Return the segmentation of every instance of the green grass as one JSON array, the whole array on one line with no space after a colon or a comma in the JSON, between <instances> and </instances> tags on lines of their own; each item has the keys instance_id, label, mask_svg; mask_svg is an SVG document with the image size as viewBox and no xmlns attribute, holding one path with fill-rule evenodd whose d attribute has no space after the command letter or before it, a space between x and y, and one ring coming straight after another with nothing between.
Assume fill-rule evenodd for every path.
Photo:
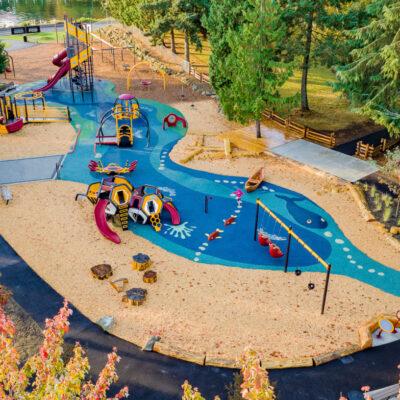
<instances>
[{"instance_id":1,"label":"green grass","mask_svg":"<svg viewBox=\"0 0 400 400\"><path fill-rule=\"evenodd\" d=\"M314 129L328 131L335 131L345 129L349 129L353 126L362 124L366 122L365 118L350 111L348 101L338 92L334 92L331 85L336 79L335 74L330 70L324 67L318 67L310 69L308 83L308 96L311 112L303 114L298 110L292 110L292 119L296 122ZM300 93L301 83L301 71L295 71L294 75L289 79L281 90L282 96L291 96ZM289 116L284 114L284 117Z\"/></svg>"},{"instance_id":2,"label":"green grass","mask_svg":"<svg viewBox=\"0 0 400 400\"><path fill-rule=\"evenodd\" d=\"M28 40L29 42L38 43L56 43L57 39L56 32L41 32L37 33L26 34L27 37L28 35ZM19 35L14 35L0 36L0 40L8 40L23 41L23 36L25 36L21 34ZM64 34L62 30L58 32L58 39L59 43L62 43L64 39Z\"/></svg>"}]
</instances>

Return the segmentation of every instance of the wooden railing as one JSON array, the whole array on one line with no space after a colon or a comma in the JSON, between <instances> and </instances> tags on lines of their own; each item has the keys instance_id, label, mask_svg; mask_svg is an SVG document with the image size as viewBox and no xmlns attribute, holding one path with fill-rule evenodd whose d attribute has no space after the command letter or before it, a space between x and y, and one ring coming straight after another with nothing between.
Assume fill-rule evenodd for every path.
<instances>
[{"instance_id":1,"label":"wooden railing","mask_svg":"<svg viewBox=\"0 0 400 400\"><path fill-rule=\"evenodd\" d=\"M294 122L289 119L291 118L285 119L283 118L273 112L267 109L263 114L264 117L273 121L277 123L286 129L302 136L303 138L331 148L335 146L336 142L335 133L333 132L329 134L323 133L302 125Z\"/></svg>"},{"instance_id":2,"label":"wooden railing","mask_svg":"<svg viewBox=\"0 0 400 400\"><path fill-rule=\"evenodd\" d=\"M357 142L355 156L363 160L372 159L382 153L394 146L400 142L400 138L389 138L391 139L382 138L379 145L375 146L371 144L360 141Z\"/></svg>"}]
</instances>

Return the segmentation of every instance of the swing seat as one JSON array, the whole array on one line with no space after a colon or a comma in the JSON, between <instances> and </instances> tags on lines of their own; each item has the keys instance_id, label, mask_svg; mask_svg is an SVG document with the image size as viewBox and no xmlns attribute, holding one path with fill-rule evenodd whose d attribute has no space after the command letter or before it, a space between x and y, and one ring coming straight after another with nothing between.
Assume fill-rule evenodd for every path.
<instances>
[{"instance_id":1,"label":"swing seat","mask_svg":"<svg viewBox=\"0 0 400 400\"><path fill-rule=\"evenodd\" d=\"M269 252L271 257L276 258L280 258L284 255L280 248L275 244L271 242L269 245Z\"/></svg>"},{"instance_id":2,"label":"swing seat","mask_svg":"<svg viewBox=\"0 0 400 400\"><path fill-rule=\"evenodd\" d=\"M264 247L269 246L271 242L268 236L260 232L259 234L258 232L258 241L260 245Z\"/></svg>"}]
</instances>

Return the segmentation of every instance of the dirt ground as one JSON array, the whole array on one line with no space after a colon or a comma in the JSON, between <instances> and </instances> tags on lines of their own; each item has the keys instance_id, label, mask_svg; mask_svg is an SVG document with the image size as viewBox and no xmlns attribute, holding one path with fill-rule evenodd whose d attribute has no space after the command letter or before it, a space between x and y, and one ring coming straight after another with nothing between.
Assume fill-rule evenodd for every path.
<instances>
[{"instance_id":1,"label":"dirt ground","mask_svg":"<svg viewBox=\"0 0 400 400\"><path fill-rule=\"evenodd\" d=\"M13 186L14 201L8 206L0 204L0 230L5 238L37 273L93 321L105 315L113 315L117 324L112 333L142 346L151 334L160 334L162 342L190 351L220 358L235 359L249 344L267 358L297 357L321 354L358 341L358 325L379 313L393 313L398 307L398 298L349 278L333 275L325 316L320 315L323 275L316 273L305 273L298 277L280 272L252 270L201 264L176 256L129 232L120 232L122 244L117 246L103 238L98 231L93 220L93 207L87 202L74 202L76 192L85 192L85 186L74 182L53 181ZM249 158L234 160L194 160L186 166L231 175L248 175L259 165L266 165L267 180L300 192L313 200L329 212L336 220L349 240L371 257L394 268L398 268L399 251L372 225L363 220L359 209L344 185L335 179L275 157L266 156L259 159ZM170 104L182 111L187 119L191 133L214 133L236 128L219 113L217 104L211 99L192 95L186 87L183 98L181 83L175 81L169 90L164 93L155 81L145 95ZM121 295L116 293L107 282L94 280L90 273L90 266L104 262L113 264L114 278L128 277L129 287L146 286L149 292L148 301L141 307L130 307L121 302ZM38 47L14 53L19 80L30 81L54 73L51 56L59 47L44 44L39 58ZM158 272L158 282L153 285L144 285L140 272L130 270L131 255L141 251L150 255L154 263L152 268ZM98 77L113 80L120 92L125 90L126 74L113 70L112 63L96 63L95 71ZM171 156L177 161L186 151L186 144L192 139L189 135L176 146ZM32 62L40 66L41 77L36 71L31 71ZM311 279L316 285L316 290L308 291L307 285ZM47 152L47 140L39 146ZM370 246L371 240L379 242L380 246ZM42 207L45 192L46 207ZM32 212L20 213L29 208ZM140 79L147 79L144 72Z\"/></svg>"}]
</instances>

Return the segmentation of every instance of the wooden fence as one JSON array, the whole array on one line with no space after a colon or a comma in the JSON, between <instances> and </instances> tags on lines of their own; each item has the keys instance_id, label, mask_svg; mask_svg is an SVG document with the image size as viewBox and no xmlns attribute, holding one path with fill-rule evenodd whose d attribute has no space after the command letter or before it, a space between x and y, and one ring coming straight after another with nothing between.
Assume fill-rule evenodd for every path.
<instances>
[{"instance_id":1,"label":"wooden fence","mask_svg":"<svg viewBox=\"0 0 400 400\"><path fill-rule=\"evenodd\" d=\"M336 143L335 133L326 134L294 122L289 119L291 118L285 119L281 117L269 110L266 110L263 114L264 117L273 121L277 123L286 129L300 135L305 139L312 141L327 147L333 148Z\"/></svg>"},{"instance_id":2,"label":"wooden fence","mask_svg":"<svg viewBox=\"0 0 400 400\"><path fill-rule=\"evenodd\" d=\"M382 138L379 145L375 146L371 144L360 141L357 142L355 156L359 158L364 160L371 159L378 156L382 153L394 146L400 142L400 138L392 138L390 139Z\"/></svg>"},{"instance_id":3,"label":"wooden fence","mask_svg":"<svg viewBox=\"0 0 400 400\"><path fill-rule=\"evenodd\" d=\"M210 84L210 80L209 75L208 75L204 73L199 73L191 64L188 69L188 72L190 76L194 76L193 77L201 82L204 82Z\"/></svg>"}]
</instances>

